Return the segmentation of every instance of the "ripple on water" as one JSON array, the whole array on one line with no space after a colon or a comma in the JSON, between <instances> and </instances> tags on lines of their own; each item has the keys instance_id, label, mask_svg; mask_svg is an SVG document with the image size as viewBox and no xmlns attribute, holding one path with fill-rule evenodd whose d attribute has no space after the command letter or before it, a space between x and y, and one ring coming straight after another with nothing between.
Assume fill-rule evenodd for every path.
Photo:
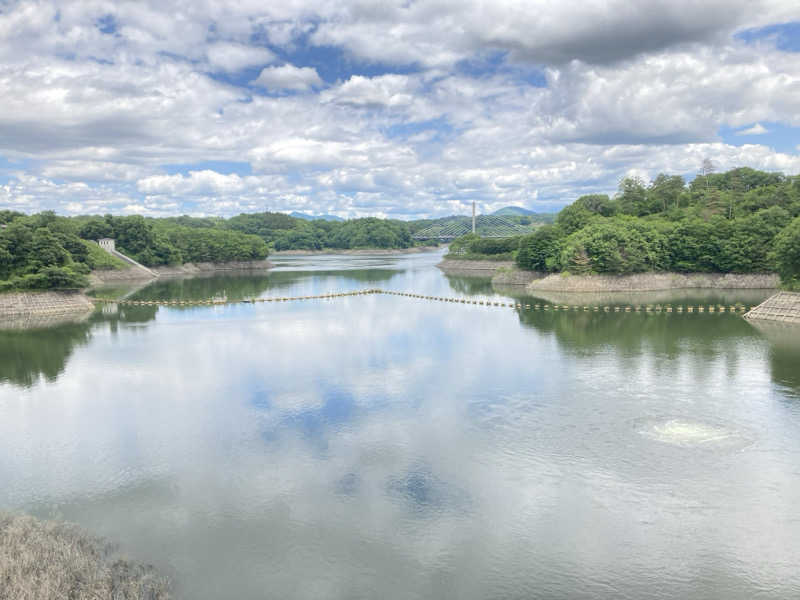
<instances>
[{"instance_id":1,"label":"ripple on water","mask_svg":"<svg viewBox=\"0 0 800 600\"><path fill-rule=\"evenodd\" d=\"M736 450L746 447L754 442L749 432L740 430L716 423L701 422L682 418L672 418L644 420L636 422L636 429L639 434L649 439L670 445L688 448L697 448L713 450Z\"/></svg>"}]
</instances>

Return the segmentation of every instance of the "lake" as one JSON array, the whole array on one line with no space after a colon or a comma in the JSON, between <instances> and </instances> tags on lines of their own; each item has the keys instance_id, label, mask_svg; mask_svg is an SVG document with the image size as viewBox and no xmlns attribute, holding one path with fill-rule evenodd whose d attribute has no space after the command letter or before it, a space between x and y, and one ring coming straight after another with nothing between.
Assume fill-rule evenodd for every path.
<instances>
[{"instance_id":1,"label":"lake","mask_svg":"<svg viewBox=\"0 0 800 600\"><path fill-rule=\"evenodd\" d=\"M0 330L0 507L73 521L116 542L130 557L153 564L175 581L178 596L192 599L447 598L787 598L800 596L800 328L755 326L736 314L540 311L446 303L379 294L293 302L183 307L107 305L84 321L28 331ZM404 255L274 257L271 272L158 281L140 289L102 290L136 299L240 298L311 295L374 288L443 296L537 303L566 300L517 296L518 291L494 291L488 280L444 276L435 266L441 252ZM606 302L756 303L770 294L766 291L732 292L683 291L669 295L605 298Z\"/></svg>"}]
</instances>

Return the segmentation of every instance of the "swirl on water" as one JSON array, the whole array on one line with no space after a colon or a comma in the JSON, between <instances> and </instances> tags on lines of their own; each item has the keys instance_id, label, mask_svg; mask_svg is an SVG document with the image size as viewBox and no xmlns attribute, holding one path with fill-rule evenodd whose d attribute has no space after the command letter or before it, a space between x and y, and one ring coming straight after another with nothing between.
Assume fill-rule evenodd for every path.
<instances>
[{"instance_id":1,"label":"swirl on water","mask_svg":"<svg viewBox=\"0 0 800 600\"><path fill-rule=\"evenodd\" d=\"M733 450L740 449L751 444L753 440L749 433L722 424L697 421L679 417L638 421L636 427L639 434L654 441L687 448L704 448L716 450Z\"/></svg>"}]
</instances>

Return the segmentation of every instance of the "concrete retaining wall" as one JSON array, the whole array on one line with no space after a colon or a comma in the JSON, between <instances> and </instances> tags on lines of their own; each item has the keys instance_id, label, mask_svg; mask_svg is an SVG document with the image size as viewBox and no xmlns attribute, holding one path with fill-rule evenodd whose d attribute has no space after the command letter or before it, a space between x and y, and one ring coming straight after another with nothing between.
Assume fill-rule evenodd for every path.
<instances>
[{"instance_id":1,"label":"concrete retaining wall","mask_svg":"<svg viewBox=\"0 0 800 600\"><path fill-rule=\"evenodd\" d=\"M690 288L705 289L773 289L778 287L779 279L777 275L768 273L728 274L710 273L645 273L621 276L599 275L580 276L558 273L530 282L526 289L532 293L539 291L580 292L643 291Z\"/></svg>"},{"instance_id":2,"label":"concrete retaining wall","mask_svg":"<svg viewBox=\"0 0 800 600\"><path fill-rule=\"evenodd\" d=\"M511 261L492 261L470 260L446 259L436 265L439 268L444 272L451 275L460 275L482 277L492 277L501 269L511 270L515 264Z\"/></svg>"},{"instance_id":3,"label":"concrete retaining wall","mask_svg":"<svg viewBox=\"0 0 800 600\"><path fill-rule=\"evenodd\" d=\"M785 323L800 324L800 293L782 291L772 296L762 303L754 308L744 316L749 319L772 321Z\"/></svg>"},{"instance_id":4,"label":"concrete retaining wall","mask_svg":"<svg viewBox=\"0 0 800 600\"><path fill-rule=\"evenodd\" d=\"M499 286L524 286L538 279L545 277L544 273L522 270L515 267L499 269L492 278L492 284Z\"/></svg>"},{"instance_id":5,"label":"concrete retaining wall","mask_svg":"<svg viewBox=\"0 0 800 600\"><path fill-rule=\"evenodd\" d=\"M32 292L13 292L0 294L0 320L7 320L34 315L47 315L78 314L91 311L94 307L91 301L81 292L48 291Z\"/></svg>"},{"instance_id":6,"label":"concrete retaining wall","mask_svg":"<svg viewBox=\"0 0 800 600\"><path fill-rule=\"evenodd\" d=\"M230 271L241 271L264 270L270 269L273 265L267 260L259 261L235 261L219 263L204 262L202 263L186 263L182 265L154 267L151 270L159 276L175 276Z\"/></svg>"}]
</instances>

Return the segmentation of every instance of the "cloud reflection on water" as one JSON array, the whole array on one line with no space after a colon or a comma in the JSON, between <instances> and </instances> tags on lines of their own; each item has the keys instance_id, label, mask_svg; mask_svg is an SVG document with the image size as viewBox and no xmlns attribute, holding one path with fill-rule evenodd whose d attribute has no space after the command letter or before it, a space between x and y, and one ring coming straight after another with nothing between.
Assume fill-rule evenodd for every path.
<instances>
[{"instance_id":1,"label":"cloud reflection on water","mask_svg":"<svg viewBox=\"0 0 800 600\"><path fill-rule=\"evenodd\" d=\"M174 572L191 598L242 597L354 597L597 596L612 592L636 597L793 595L800 585L789 558L799 553L800 525L793 517L800 493L794 458L800 450L800 411L771 379L772 345L747 326L721 316L700 316L694 321L619 314L519 314L513 310L424 302L386 295L322 301L131 312L92 321L59 377L22 388L5 382L0 390L0 505L58 513L122 542L131 551ZM672 415L752 430L755 443L741 452L696 452L643 439L634 420ZM451 286L439 272L422 269L392 275L390 285L414 283L439 294ZM336 278L291 277L289 291L332 285ZM343 272L340 286L358 285Z\"/></svg>"}]
</instances>

